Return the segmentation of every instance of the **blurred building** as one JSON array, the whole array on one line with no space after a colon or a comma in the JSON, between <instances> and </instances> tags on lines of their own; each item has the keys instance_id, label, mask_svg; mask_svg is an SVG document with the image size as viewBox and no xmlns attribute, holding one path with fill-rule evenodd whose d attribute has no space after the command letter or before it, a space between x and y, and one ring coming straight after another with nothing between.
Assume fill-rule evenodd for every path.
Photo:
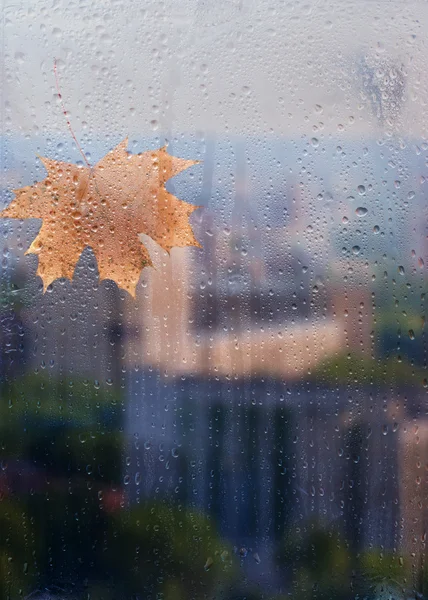
<instances>
[{"instance_id":1,"label":"blurred building","mask_svg":"<svg viewBox=\"0 0 428 600\"><path fill-rule=\"evenodd\" d=\"M369 272L367 266L360 262L354 260L351 268L347 263L336 260L331 264L331 277L327 293L329 306L341 330L345 346L348 352L362 355L368 358L374 355L373 334L373 302L371 298L371 287L369 281Z\"/></svg>"},{"instance_id":2,"label":"blurred building","mask_svg":"<svg viewBox=\"0 0 428 600\"><path fill-rule=\"evenodd\" d=\"M232 227L227 232L220 229L213 215L204 216L197 229L204 233L204 251L192 249L172 249L170 257L148 239L144 240L150 251L156 269L146 269L143 274L143 288L138 311L130 310L132 323L137 335L128 346L127 357L128 364L148 365L172 376L185 374L239 377L246 376L270 376L278 378L298 379L321 361L350 345L359 349L361 344L366 345L366 326L370 327L369 319L365 319L364 333L355 335L349 334L349 325L367 292L358 292L359 303L351 291L342 308L335 305L337 289L329 290L322 277L322 273L304 243L302 219L293 218L290 226L277 226L264 237L250 224L251 216L240 217L235 214ZM349 304L352 308L348 319L344 307Z\"/></svg>"},{"instance_id":3,"label":"blurred building","mask_svg":"<svg viewBox=\"0 0 428 600\"><path fill-rule=\"evenodd\" d=\"M264 556L272 558L278 543L292 525L304 527L307 522L316 520L340 533L355 552L380 547L390 553L401 546L399 446L393 416L384 410L384 393L364 388L354 391L306 382L287 384L275 378L213 378L186 376L171 379L154 370L141 369L128 375L129 400L126 427L129 438L128 462L124 470L129 480L127 491L130 502L141 502L148 498L167 499L172 502L202 510L214 518L224 535L236 544L255 550Z\"/></svg>"},{"instance_id":4,"label":"blurred building","mask_svg":"<svg viewBox=\"0 0 428 600\"><path fill-rule=\"evenodd\" d=\"M347 389L310 380L311 370L330 357L345 353L372 356L372 311L367 269L355 261L352 269L346 262L334 261L328 271L313 257L322 250L312 245L313 256L304 242L305 229L300 218L292 219L292 225L273 228L265 240L249 225L252 216L248 214L225 232L216 225L214 215L206 215L197 226L207 233L202 249L173 249L170 257L146 239L155 267L144 271L139 304L128 309L136 335L126 346L128 404L126 429L130 443L129 460L125 470L129 477L128 496L135 503L149 497L165 498L209 512L217 521L223 533L235 542L262 552L273 558L276 545L293 522L303 524L315 518L343 533L353 551L382 547L391 551L399 545L399 515L398 436L392 435L393 417L383 409L395 400L385 400L384 391L361 382Z\"/></svg>"},{"instance_id":5,"label":"blurred building","mask_svg":"<svg viewBox=\"0 0 428 600\"><path fill-rule=\"evenodd\" d=\"M132 337L131 332L127 331L120 307L119 290L110 282L98 283L96 263L90 251L86 251L79 260L73 281L59 280L43 294L41 281L35 274L37 259L23 256L23 251L27 246L21 242L19 233L9 239L9 245L21 248L18 254L3 264L2 281L2 302L0 307L1 331L0 340L2 372L9 376L27 371L45 371L55 375L102 380L100 384L111 383L119 385L122 362L122 343L125 333Z\"/></svg>"},{"instance_id":6,"label":"blurred building","mask_svg":"<svg viewBox=\"0 0 428 600\"><path fill-rule=\"evenodd\" d=\"M400 432L400 495L402 540L401 545L406 554L410 557L413 572L416 579L427 567L427 548L426 543L428 527L428 419L417 419L404 422Z\"/></svg>"},{"instance_id":7,"label":"blurred building","mask_svg":"<svg viewBox=\"0 0 428 600\"><path fill-rule=\"evenodd\" d=\"M198 266L191 259L190 252L173 250L170 258L162 257L163 263L154 270L144 273L146 294L139 308L140 322L135 326L140 336L131 341L132 351L127 353L130 364L149 365L173 376L192 373L196 375L211 374L234 377L271 375L280 378L298 378L322 360L338 351L344 344L343 326L339 324L329 315L319 319L293 318L293 302L298 308L298 298L293 298L291 292L287 298L285 286L277 285L277 289L255 287L254 292L248 294L241 290L222 290L221 283L199 273L196 282L193 276Z\"/></svg>"}]
</instances>

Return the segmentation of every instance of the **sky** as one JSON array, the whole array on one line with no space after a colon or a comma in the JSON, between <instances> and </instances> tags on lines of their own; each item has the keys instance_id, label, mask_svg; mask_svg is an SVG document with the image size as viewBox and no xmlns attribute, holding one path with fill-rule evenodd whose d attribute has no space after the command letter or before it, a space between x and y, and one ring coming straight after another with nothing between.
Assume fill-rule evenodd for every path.
<instances>
[{"instance_id":1,"label":"sky","mask_svg":"<svg viewBox=\"0 0 428 600\"><path fill-rule=\"evenodd\" d=\"M191 134L203 141L211 135L274 135L324 140L331 138L427 137L427 46L428 5L426 1L387 0L216 0L149 0L145 1L91 0L4 0L2 33L5 58L2 74L2 133L44 140L61 135L70 140L53 73L54 58L58 61L59 86L72 126L86 152L91 153L96 138L102 136L109 147L127 135L138 137L149 135L168 140ZM373 100L362 88L361 63L370 64L377 81L388 75L388 64L401 67L406 82L400 114L392 123L380 123L373 112Z\"/></svg>"},{"instance_id":2,"label":"sky","mask_svg":"<svg viewBox=\"0 0 428 600\"><path fill-rule=\"evenodd\" d=\"M308 218L328 219L331 208L316 200L332 196L337 218L354 218L355 207L345 203L348 196L355 196L359 184L375 186L363 201L381 201L371 212L370 231L392 203L398 209L406 194L414 191L421 202L425 187L416 179L423 174L423 155L427 152L428 98L427 40L428 2L417 0L270 0L149 0L145 1L91 0L4 0L1 32L5 59L1 74L2 138L8 140L3 146L0 182L7 203L14 187L24 186L45 175L35 153L73 162L81 160L67 126L66 110L74 131L91 164L128 135L130 151L137 152L171 141L173 151L181 156L205 161L175 183L181 196L198 204L205 199L194 196L194 188L202 188L208 169L213 168L211 208L225 207L219 218L229 221L239 180L236 140L246 138L245 161L245 185L251 199L268 197L269 192L289 194L298 185L312 208ZM391 109L397 69L404 82L398 110ZM375 115L381 105L387 117L382 120ZM394 219L402 224L403 214L396 210ZM214 141L215 152L209 156L209 141ZM395 192L394 181L400 179L402 188ZM54 74L54 59L57 63L58 86ZM370 91L363 85L372 82Z\"/></svg>"}]
</instances>

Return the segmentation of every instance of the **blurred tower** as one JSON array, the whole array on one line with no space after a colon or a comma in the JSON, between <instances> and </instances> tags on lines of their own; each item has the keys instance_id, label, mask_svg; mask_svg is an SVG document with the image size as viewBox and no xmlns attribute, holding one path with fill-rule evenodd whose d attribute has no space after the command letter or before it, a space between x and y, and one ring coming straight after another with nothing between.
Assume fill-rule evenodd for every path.
<instances>
[{"instance_id":1,"label":"blurred tower","mask_svg":"<svg viewBox=\"0 0 428 600\"><path fill-rule=\"evenodd\" d=\"M338 262L332 265L333 269L332 281L329 290L330 299L329 303L332 309L336 321L342 327L348 350L352 353L363 353L368 359L371 355L372 341L371 335L372 329L372 321L369 279L368 274L364 269L363 265L354 264L350 273L347 265Z\"/></svg>"},{"instance_id":2,"label":"blurred tower","mask_svg":"<svg viewBox=\"0 0 428 600\"><path fill-rule=\"evenodd\" d=\"M368 471L366 445L368 425L363 421L351 425L344 431L344 439L347 456L345 475L345 492L344 497L345 533L351 549L355 555L362 550L364 544L363 529L365 510L365 504L367 497L368 490L367 473Z\"/></svg>"},{"instance_id":3,"label":"blurred tower","mask_svg":"<svg viewBox=\"0 0 428 600\"><path fill-rule=\"evenodd\" d=\"M428 524L428 419L404 423L400 437L400 498L401 520L403 529L402 542L403 553L410 558L413 575L413 583L417 589L421 590L423 576L427 569L426 560L427 560L426 535Z\"/></svg>"}]
</instances>

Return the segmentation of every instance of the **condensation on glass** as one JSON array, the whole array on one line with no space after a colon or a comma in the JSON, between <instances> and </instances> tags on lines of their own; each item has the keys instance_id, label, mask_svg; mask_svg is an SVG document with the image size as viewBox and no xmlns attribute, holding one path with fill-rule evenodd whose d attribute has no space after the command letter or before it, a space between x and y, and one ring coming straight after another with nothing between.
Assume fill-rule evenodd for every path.
<instances>
[{"instance_id":1,"label":"condensation on glass","mask_svg":"<svg viewBox=\"0 0 428 600\"><path fill-rule=\"evenodd\" d=\"M3 0L1 34L4 60L1 69L1 209L8 205L17 189L47 177L39 156L70 163L95 163L128 135L128 152L137 153L166 146L172 155L201 162L167 182L167 190L199 208L190 219L201 248L173 248L169 255L147 236L141 237L154 265L142 270L135 299L110 280L99 281L98 263L90 246L80 256L72 281L59 278L43 292L35 254L24 254L42 225L39 219L1 219L0 401L0 598L122 600L282 599L427 598L428 454L426 301L428 248L427 3L407 0L275 0L193 0L134 3L121 1Z\"/></svg>"}]
</instances>

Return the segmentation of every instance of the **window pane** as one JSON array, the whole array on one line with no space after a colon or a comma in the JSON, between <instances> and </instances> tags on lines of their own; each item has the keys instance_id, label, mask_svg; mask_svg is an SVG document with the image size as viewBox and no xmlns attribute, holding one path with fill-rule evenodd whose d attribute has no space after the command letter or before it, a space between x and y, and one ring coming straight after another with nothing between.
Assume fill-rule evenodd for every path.
<instances>
[{"instance_id":1,"label":"window pane","mask_svg":"<svg viewBox=\"0 0 428 600\"><path fill-rule=\"evenodd\" d=\"M0 599L165 600L261 598L323 599L428 597L426 533L428 518L428 455L426 302L428 134L426 32L428 9L423 1L325 0L292 1L194 0L135 3L20 0L3 6L1 33L3 46L1 136L2 243L0 329Z\"/></svg>"}]
</instances>

